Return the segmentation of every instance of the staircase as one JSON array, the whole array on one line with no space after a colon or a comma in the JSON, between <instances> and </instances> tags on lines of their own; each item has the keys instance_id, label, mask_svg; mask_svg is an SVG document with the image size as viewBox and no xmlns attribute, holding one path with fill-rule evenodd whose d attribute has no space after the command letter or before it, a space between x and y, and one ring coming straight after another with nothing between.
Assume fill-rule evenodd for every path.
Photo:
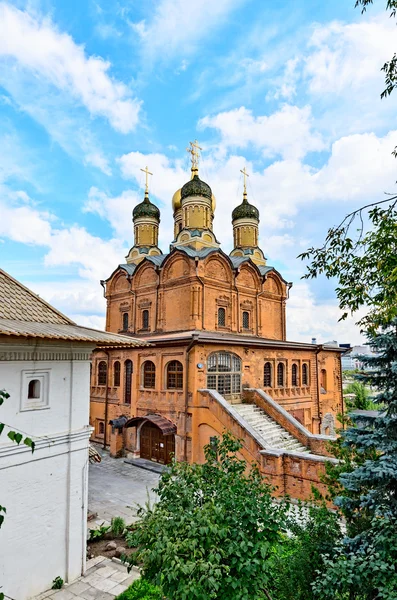
<instances>
[{"instance_id":1,"label":"staircase","mask_svg":"<svg viewBox=\"0 0 397 600\"><path fill-rule=\"evenodd\" d=\"M295 452L304 452L306 453L311 452L293 436L289 433L273 419L266 414L264 410L253 404L233 404L233 407L250 426L263 438L266 443L268 448L272 448L283 449Z\"/></svg>"}]
</instances>

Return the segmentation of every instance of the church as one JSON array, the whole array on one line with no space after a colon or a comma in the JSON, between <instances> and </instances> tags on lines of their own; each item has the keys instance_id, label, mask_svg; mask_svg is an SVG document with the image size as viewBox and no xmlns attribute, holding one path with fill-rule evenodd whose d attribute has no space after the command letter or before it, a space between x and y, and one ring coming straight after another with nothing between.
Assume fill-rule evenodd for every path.
<instances>
[{"instance_id":1,"label":"church","mask_svg":"<svg viewBox=\"0 0 397 600\"><path fill-rule=\"evenodd\" d=\"M328 455L325 444L334 436L338 413L343 413L340 347L287 341L286 328L286 304L291 286L274 267L268 265L259 240L259 211L248 199L245 168L243 199L232 211L233 248L229 255L223 251L213 229L216 201L211 187L199 177L199 145L194 142L189 145L192 161L190 179L173 195L174 238L166 254L158 246L160 211L150 199L147 168L144 200L133 208L134 243L126 258L102 284L107 302L106 331L134 336L142 341L142 347L98 349L94 352L92 364L90 422L94 428L93 439L110 447L111 455L168 464L174 454L177 460L199 462L204 461L204 446L227 429L243 441L242 456L248 463L257 462L261 471L277 489L277 493L299 498L308 497L313 483L321 488L319 478Z\"/></svg>"}]
</instances>

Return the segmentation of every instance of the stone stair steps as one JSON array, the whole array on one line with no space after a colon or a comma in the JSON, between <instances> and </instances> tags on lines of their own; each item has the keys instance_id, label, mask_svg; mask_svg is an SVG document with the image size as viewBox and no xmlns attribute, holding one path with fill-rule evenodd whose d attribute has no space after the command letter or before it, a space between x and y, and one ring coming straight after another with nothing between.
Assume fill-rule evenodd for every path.
<instances>
[{"instance_id":1,"label":"stone stair steps","mask_svg":"<svg viewBox=\"0 0 397 600\"><path fill-rule=\"evenodd\" d=\"M284 449L297 452L303 452L307 453L310 451L273 419L266 414L264 410L255 405L245 404L234 404L233 407L247 422L265 441L268 447L280 449Z\"/></svg>"}]
</instances>

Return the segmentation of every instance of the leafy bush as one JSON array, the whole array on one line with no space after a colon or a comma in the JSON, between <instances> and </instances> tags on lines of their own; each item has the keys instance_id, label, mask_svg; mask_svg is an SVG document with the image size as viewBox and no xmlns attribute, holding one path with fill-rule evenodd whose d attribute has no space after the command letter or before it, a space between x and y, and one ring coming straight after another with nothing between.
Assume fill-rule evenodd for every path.
<instances>
[{"instance_id":1,"label":"leafy bush","mask_svg":"<svg viewBox=\"0 0 397 600\"><path fill-rule=\"evenodd\" d=\"M123 533L126 528L126 524L123 518L121 517L115 517L111 519L111 533L116 537L120 537Z\"/></svg>"},{"instance_id":2,"label":"leafy bush","mask_svg":"<svg viewBox=\"0 0 397 600\"><path fill-rule=\"evenodd\" d=\"M161 600L164 598L159 587L153 585L144 579L138 579L131 584L121 595L117 596L115 600Z\"/></svg>"},{"instance_id":3,"label":"leafy bush","mask_svg":"<svg viewBox=\"0 0 397 600\"><path fill-rule=\"evenodd\" d=\"M99 528L95 529L90 529L89 532L90 533L89 540L92 541L97 541L103 538L104 538L105 534L110 530L111 526L102 524Z\"/></svg>"},{"instance_id":4,"label":"leafy bush","mask_svg":"<svg viewBox=\"0 0 397 600\"><path fill-rule=\"evenodd\" d=\"M368 410L369 406L369 394L368 390L364 384L358 381L354 381L347 386L344 390L344 394L354 394L355 396L352 402L347 402L347 406L349 409L353 409Z\"/></svg>"},{"instance_id":5,"label":"leafy bush","mask_svg":"<svg viewBox=\"0 0 397 600\"><path fill-rule=\"evenodd\" d=\"M131 564L142 563L145 578L153 584L159 585L168 599L206 600L211 598L221 600L258 600L264 598L273 577L270 560L275 548L281 542L285 518L285 506L273 504L271 496L271 489L263 480L256 465L247 471L246 462L238 457L242 444L225 431L222 442L217 438L214 443L205 447L206 462L202 464L174 463L162 474L157 491L160 500L153 506L140 509L141 520L134 531L128 534L128 544L137 548L126 560Z\"/></svg>"},{"instance_id":6,"label":"leafy bush","mask_svg":"<svg viewBox=\"0 0 397 600\"><path fill-rule=\"evenodd\" d=\"M62 588L64 584L64 580L59 576L57 576L53 581L52 589L56 590Z\"/></svg>"}]
</instances>

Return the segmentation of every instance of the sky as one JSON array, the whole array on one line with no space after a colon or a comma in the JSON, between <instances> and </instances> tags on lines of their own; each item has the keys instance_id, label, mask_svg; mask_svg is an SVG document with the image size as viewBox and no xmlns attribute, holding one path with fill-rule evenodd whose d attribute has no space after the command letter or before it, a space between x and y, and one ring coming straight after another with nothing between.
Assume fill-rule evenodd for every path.
<instances>
[{"instance_id":1,"label":"sky","mask_svg":"<svg viewBox=\"0 0 397 600\"><path fill-rule=\"evenodd\" d=\"M287 339L301 341L359 343L362 339L353 319L340 323L334 281L301 279L306 267L296 256L308 247L321 245L329 228L338 224L348 212L395 191L397 164L391 153L397 144L396 95L382 101L383 77L380 68L396 51L396 24L384 11L384 2L377 1L364 16L354 6L354 0L281 0L145 0L67 0L0 1L0 266L81 325L104 328L105 303L100 282L111 274L133 245L132 208L143 199L144 175L140 169L147 165L152 173L149 195L161 210L160 247L166 253L172 240L172 194L190 178L187 144L197 138L203 149L199 175L210 185L217 200L214 230L225 251L232 250L231 211L241 202L243 185L240 169L248 168L248 199L260 209L260 244L270 264L293 284L287 304Z\"/></svg>"}]
</instances>

